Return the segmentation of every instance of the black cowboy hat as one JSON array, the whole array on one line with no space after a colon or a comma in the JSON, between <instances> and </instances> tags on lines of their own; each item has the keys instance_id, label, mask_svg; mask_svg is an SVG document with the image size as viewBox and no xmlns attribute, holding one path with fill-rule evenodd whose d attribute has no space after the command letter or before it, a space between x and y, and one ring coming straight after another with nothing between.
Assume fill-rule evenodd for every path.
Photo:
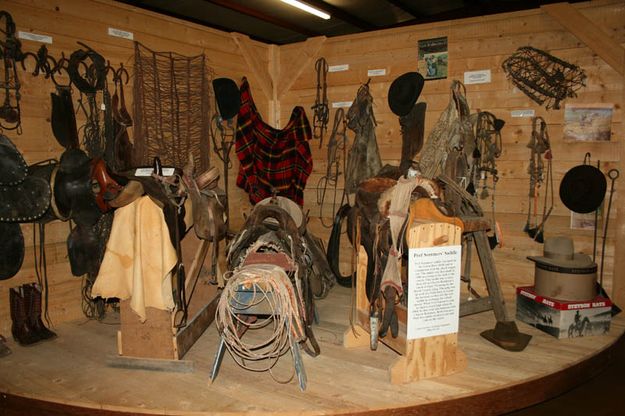
<instances>
[{"instance_id":1,"label":"black cowboy hat","mask_svg":"<svg viewBox=\"0 0 625 416\"><path fill-rule=\"evenodd\" d=\"M562 179L559 190L560 198L566 207L572 211L578 213L589 213L595 211L601 204L605 196L607 186L607 182L603 173L598 168L584 163L569 170Z\"/></svg>"},{"instance_id":2,"label":"black cowboy hat","mask_svg":"<svg viewBox=\"0 0 625 416\"><path fill-rule=\"evenodd\" d=\"M404 116L408 114L416 102L424 86L424 79L422 75L417 72L409 72L400 76L393 81L388 92L388 103L393 113L399 116Z\"/></svg>"},{"instance_id":3,"label":"black cowboy hat","mask_svg":"<svg viewBox=\"0 0 625 416\"><path fill-rule=\"evenodd\" d=\"M224 120L228 120L236 116L241 106L240 93L239 88L233 80L228 78L215 78L212 82L220 115Z\"/></svg>"}]
</instances>

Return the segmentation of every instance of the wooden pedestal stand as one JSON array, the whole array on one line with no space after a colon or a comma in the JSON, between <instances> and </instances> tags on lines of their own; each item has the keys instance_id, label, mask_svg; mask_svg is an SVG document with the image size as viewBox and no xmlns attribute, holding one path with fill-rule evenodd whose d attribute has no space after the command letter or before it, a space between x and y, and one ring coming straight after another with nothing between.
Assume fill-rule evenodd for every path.
<instances>
[{"instance_id":1,"label":"wooden pedestal stand","mask_svg":"<svg viewBox=\"0 0 625 416\"><path fill-rule=\"evenodd\" d=\"M211 242L199 239L191 229L182 241L182 255L186 270L186 290L188 306L188 316L187 325L182 328L174 328L174 314L168 311L151 308L146 308L146 321L142 323L136 313L131 309L129 300L121 301L120 306L121 328L118 332L118 356L110 358L109 365L117 367L151 369L165 371L192 371L192 363L181 359L212 322L214 318L220 292L217 285L209 284L211 263L208 255ZM219 266L216 272L219 276Z\"/></svg>"},{"instance_id":2,"label":"wooden pedestal stand","mask_svg":"<svg viewBox=\"0 0 625 416\"><path fill-rule=\"evenodd\" d=\"M401 355L389 368L390 381L394 384L412 382L420 379L447 375L466 369L466 357L457 346L457 333L412 340L406 338L407 323L406 308L398 304L397 311L399 322L399 334L397 338L393 338L390 333L379 340ZM454 217L446 217L439 212L429 199L420 199L411 205L411 217L417 218L408 228L407 239L409 248L420 248L461 244L462 230L462 221ZM356 298L356 322L367 334L356 334L349 328L344 335L344 347L369 346L369 304L365 291L367 256L363 247L359 246L357 267Z\"/></svg>"}]
</instances>

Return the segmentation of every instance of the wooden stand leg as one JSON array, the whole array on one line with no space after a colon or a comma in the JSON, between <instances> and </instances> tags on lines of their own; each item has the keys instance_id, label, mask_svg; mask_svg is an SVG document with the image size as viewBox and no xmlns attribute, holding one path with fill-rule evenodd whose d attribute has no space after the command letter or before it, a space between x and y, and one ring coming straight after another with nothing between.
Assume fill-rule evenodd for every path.
<instances>
[{"instance_id":1,"label":"wooden stand leg","mask_svg":"<svg viewBox=\"0 0 625 416\"><path fill-rule=\"evenodd\" d=\"M483 273L495 317L499 322L510 321L506 307L502 290L500 285L497 271L492 254L485 231L478 231L473 233L478 254Z\"/></svg>"}]
</instances>

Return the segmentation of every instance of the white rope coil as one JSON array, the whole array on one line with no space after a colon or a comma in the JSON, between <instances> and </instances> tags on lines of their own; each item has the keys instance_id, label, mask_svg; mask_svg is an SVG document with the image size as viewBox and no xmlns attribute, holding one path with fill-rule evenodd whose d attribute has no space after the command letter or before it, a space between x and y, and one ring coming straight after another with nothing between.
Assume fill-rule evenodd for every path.
<instances>
[{"instance_id":1,"label":"white rope coil","mask_svg":"<svg viewBox=\"0 0 625 416\"><path fill-rule=\"evenodd\" d=\"M216 326L235 362L243 368L259 372L271 370L281 356L288 352L292 342L298 342L305 339L304 328L299 310L297 293L285 270L278 266L267 264L256 264L242 267L233 271L227 282L220 298L216 313ZM241 335L248 329L259 329L272 325L272 330L267 338L259 341L244 342ZM257 306L265 301L272 314L251 322L245 318L247 309ZM241 290L251 291L251 298L247 300L242 299Z\"/></svg>"}]
</instances>

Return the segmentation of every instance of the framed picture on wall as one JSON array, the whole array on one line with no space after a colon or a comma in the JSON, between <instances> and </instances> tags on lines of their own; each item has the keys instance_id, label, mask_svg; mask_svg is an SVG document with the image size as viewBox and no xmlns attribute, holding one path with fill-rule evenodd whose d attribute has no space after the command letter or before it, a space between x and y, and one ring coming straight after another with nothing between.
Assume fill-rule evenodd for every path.
<instances>
[{"instance_id":1,"label":"framed picture on wall","mask_svg":"<svg viewBox=\"0 0 625 416\"><path fill-rule=\"evenodd\" d=\"M594 211L589 213L578 213L571 211L570 222L570 228L573 230L594 230L595 226L595 218L598 222L597 226L599 229L602 225L602 213L603 211L602 206L599 206L596 217Z\"/></svg>"},{"instance_id":2,"label":"framed picture on wall","mask_svg":"<svg viewBox=\"0 0 625 416\"><path fill-rule=\"evenodd\" d=\"M564 140L569 142L602 141L610 141L611 137L611 132L612 116L614 108L614 104L608 104L600 103L598 104L566 104L564 118Z\"/></svg>"},{"instance_id":3,"label":"framed picture on wall","mask_svg":"<svg viewBox=\"0 0 625 416\"><path fill-rule=\"evenodd\" d=\"M418 70L425 80L442 79L447 78L448 68L448 48L447 37L438 37L440 38L435 38L418 41Z\"/></svg>"}]
</instances>

